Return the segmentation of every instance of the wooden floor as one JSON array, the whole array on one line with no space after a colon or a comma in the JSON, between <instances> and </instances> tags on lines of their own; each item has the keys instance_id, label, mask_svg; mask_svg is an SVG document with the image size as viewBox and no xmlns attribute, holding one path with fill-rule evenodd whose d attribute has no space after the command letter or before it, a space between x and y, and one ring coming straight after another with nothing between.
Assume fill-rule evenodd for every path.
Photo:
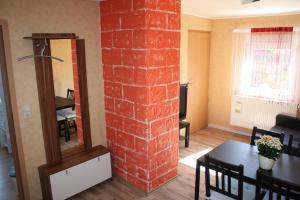
<instances>
[{"instance_id":1,"label":"wooden floor","mask_svg":"<svg viewBox=\"0 0 300 200\"><path fill-rule=\"evenodd\" d=\"M184 141L180 141L180 148L179 153L180 157L178 169L179 174L176 178L150 194L146 195L127 185L120 179L115 177L113 181L107 181L96 186L69 199L76 200L82 199L87 200L130 200L134 199L145 200L165 200L169 199L174 200L194 199L195 168L195 160L199 155L204 153L223 143L226 140L235 140L247 143L249 143L249 137L238 135L210 128L191 134L190 141L190 148L184 148ZM204 190L204 185L201 181L201 196L204 197L203 188ZM201 176L204 176L203 172L201 172Z\"/></svg>"},{"instance_id":2,"label":"wooden floor","mask_svg":"<svg viewBox=\"0 0 300 200\"><path fill-rule=\"evenodd\" d=\"M7 150L5 149L0 149L0 199L3 200L14 200L18 199L17 193L18 194L16 182L16 178L12 178L8 176L8 172L10 165L11 167L12 159L12 155L7 153Z\"/></svg>"},{"instance_id":3,"label":"wooden floor","mask_svg":"<svg viewBox=\"0 0 300 200\"><path fill-rule=\"evenodd\" d=\"M65 139L65 137L60 137L61 150L63 151L68 149L73 148L79 145L77 134L76 132L72 132L70 135L70 141L66 142Z\"/></svg>"}]
</instances>

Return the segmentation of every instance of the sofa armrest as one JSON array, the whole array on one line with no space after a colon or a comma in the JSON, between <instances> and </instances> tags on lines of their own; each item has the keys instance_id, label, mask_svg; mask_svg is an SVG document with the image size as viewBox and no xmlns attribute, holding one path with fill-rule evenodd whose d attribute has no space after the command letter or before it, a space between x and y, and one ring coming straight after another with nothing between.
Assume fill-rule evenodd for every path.
<instances>
[{"instance_id":1,"label":"sofa armrest","mask_svg":"<svg viewBox=\"0 0 300 200\"><path fill-rule=\"evenodd\" d=\"M300 118L298 118L298 117L286 114L278 114L276 117L276 126L280 126L292 129L295 129L300 131Z\"/></svg>"}]
</instances>

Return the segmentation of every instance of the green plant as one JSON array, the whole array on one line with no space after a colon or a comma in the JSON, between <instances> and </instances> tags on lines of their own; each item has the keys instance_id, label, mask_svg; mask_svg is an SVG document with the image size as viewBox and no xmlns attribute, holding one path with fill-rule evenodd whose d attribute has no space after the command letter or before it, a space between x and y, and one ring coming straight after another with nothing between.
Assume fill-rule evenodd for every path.
<instances>
[{"instance_id":1,"label":"green plant","mask_svg":"<svg viewBox=\"0 0 300 200\"><path fill-rule=\"evenodd\" d=\"M282 149L282 144L279 139L268 135L265 135L261 137L261 139L256 140L256 144L259 152L259 155L261 155L270 159L272 159L276 160L278 157Z\"/></svg>"}]
</instances>

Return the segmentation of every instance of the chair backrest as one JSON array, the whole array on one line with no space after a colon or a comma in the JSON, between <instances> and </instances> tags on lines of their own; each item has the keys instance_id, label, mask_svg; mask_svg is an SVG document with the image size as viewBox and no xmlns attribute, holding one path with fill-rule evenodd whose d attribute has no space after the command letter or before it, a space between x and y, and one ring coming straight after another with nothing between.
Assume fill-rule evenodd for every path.
<instances>
[{"instance_id":1,"label":"chair backrest","mask_svg":"<svg viewBox=\"0 0 300 200\"><path fill-rule=\"evenodd\" d=\"M235 165L223 162L212 158L207 155L205 157L205 171L206 191L207 194L208 192L210 196L210 190L212 190L234 199L242 200L243 198L243 182L244 166L242 165ZM238 190L237 194L233 193L232 188L232 179L233 179L237 180L238 184ZM210 180L210 176L209 169L214 170L215 172L215 184L211 184ZM221 180L219 180L219 175L221 176ZM227 188L226 186L227 183Z\"/></svg>"},{"instance_id":2,"label":"chair backrest","mask_svg":"<svg viewBox=\"0 0 300 200\"><path fill-rule=\"evenodd\" d=\"M179 115L180 120L182 120L186 118L187 112L187 102L188 88L188 84L180 84L180 94Z\"/></svg>"},{"instance_id":3,"label":"chair backrest","mask_svg":"<svg viewBox=\"0 0 300 200\"><path fill-rule=\"evenodd\" d=\"M75 97L74 90L72 90L68 88L67 91L67 99L71 100L75 100Z\"/></svg>"},{"instance_id":4,"label":"chair backrest","mask_svg":"<svg viewBox=\"0 0 300 200\"><path fill-rule=\"evenodd\" d=\"M268 173L260 169L257 170L256 179L257 183L256 188L256 195L255 200L259 200L264 198L264 194L262 192L262 188L267 189L269 192L265 194L268 194L268 199L273 199L273 196L277 195L276 199L280 200L282 197L286 197L284 199L288 200L291 199L300 199L300 186L298 185L294 185L285 181L276 178L268 174L265 173Z\"/></svg>"},{"instance_id":5,"label":"chair backrest","mask_svg":"<svg viewBox=\"0 0 300 200\"><path fill-rule=\"evenodd\" d=\"M253 127L252 135L251 138L250 145L255 145L255 140L260 139L261 136L266 135L267 135L281 139L280 140L282 144L284 139L284 134L274 132L262 129L260 129L255 126L256 127Z\"/></svg>"}]
</instances>

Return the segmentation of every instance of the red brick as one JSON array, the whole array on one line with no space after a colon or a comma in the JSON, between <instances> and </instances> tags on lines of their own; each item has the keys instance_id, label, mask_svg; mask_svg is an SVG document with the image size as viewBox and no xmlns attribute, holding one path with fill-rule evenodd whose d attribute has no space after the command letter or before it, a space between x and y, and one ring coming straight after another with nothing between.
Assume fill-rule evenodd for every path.
<instances>
[{"instance_id":1,"label":"red brick","mask_svg":"<svg viewBox=\"0 0 300 200\"><path fill-rule=\"evenodd\" d=\"M107 15L101 15L101 29L102 31L113 30L119 30L121 26L120 20L121 18L119 14L111 14Z\"/></svg>"},{"instance_id":2,"label":"red brick","mask_svg":"<svg viewBox=\"0 0 300 200\"><path fill-rule=\"evenodd\" d=\"M154 86L150 88L149 101L152 103L158 103L166 99L166 87L164 86Z\"/></svg>"},{"instance_id":3,"label":"red brick","mask_svg":"<svg viewBox=\"0 0 300 200\"><path fill-rule=\"evenodd\" d=\"M170 162L168 161L166 162L155 170L158 172L156 173L160 175L163 174L164 174L170 170Z\"/></svg>"},{"instance_id":4,"label":"red brick","mask_svg":"<svg viewBox=\"0 0 300 200\"><path fill-rule=\"evenodd\" d=\"M111 5L111 1L100 1L100 13L101 15L106 14L110 14L112 10Z\"/></svg>"},{"instance_id":5,"label":"red brick","mask_svg":"<svg viewBox=\"0 0 300 200\"><path fill-rule=\"evenodd\" d=\"M116 137L116 142L117 144L122 146L125 147L132 149L134 149L134 137L131 135L118 131L117 130Z\"/></svg>"},{"instance_id":6,"label":"red brick","mask_svg":"<svg viewBox=\"0 0 300 200\"><path fill-rule=\"evenodd\" d=\"M132 42L133 48L145 48L146 46L146 31L144 30L136 30L134 31L133 32L133 37Z\"/></svg>"},{"instance_id":7,"label":"red brick","mask_svg":"<svg viewBox=\"0 0 300 200\"><path fill-rule=\"evenodd\" d=\"M151 138L158 136L160 133L161 135L161 133L166 131L166 126L165 119L161 119L154 122L151 122Z\"/></svg>"},{"instance_id":8,"label":"red brick","mask_svg":"<svg viewBox=\"0 0 300 200\"><path fill-rule=\"evenodd\" d=\"M78 52L74 51L72 53L72 64L76 64L77 62L77 53Z\"/></svg>"},{"instance_id":9,"label":"red brick","mask_svg":"<svg viewBox=\"0 0 300 200\"><path fill-rule=\"evenodd\" d=\"M102 61L104 65L120 65L122 61L121 58L121 50L119 49L102 49Z\"/></svg>"},{"instance_id":10,"label":"red brick","mask_svg":"<svg viewBox=\"0 0 300 200\"><path fill-rule=\"evenodd\" d=\"M157 28L166 29L167 27L167 17L168 17L166 13L162 12L152 11L146 11L146 27L149 28Z\"/></svg>"},{"instance_id":11,"label":"red brick","mask_svg":"<svg viewBox=\"0 0 300 200\"><path fill-rule=\"evenodd\" d=\"M125 65L138 67L139 66L146 66L146 52L143 50L124 50L123 53L123 64Z\"/></svg>"},{"instance_id":12,"label":"red brick","mask_svg":"<svg viewBox=\"0 0 300 200\"><path fill-rule=\"evenodd\" d=\"M117 31L113 32L113 39L114 47L119 48L131 48L132 46L132 33L133 35L132 31L123 30L121 31Z\"/></svg>"},{"instance_id":13,"label":"red brick","mask_svg":"<svg viewBox=\"0 0 300 200\"><path fill-rule=\"evenodd\" d=\"M141 188L143 190L148 191L148 184L146 182L136 178L136 177L129 174L127 174L127 181L132 184L139 188Z\"/></svg>"},{"instance_id":14,"label":"red brick","mask_svg":"<svg viewBox=\"0 0 300 200\"><path fill-rule=\"evenodd\" d=\"M125 162L121 159L120 159L117 157L113 157L112 159L113 163L113 167L114 166L119 169L124 169L126 167Z\"/></svg>"},{"instance_id":15,"label":"red brick","mask_svg":"<svg viewBox=\"0 0 300 200\"><path fill-rule=\"evenodd\" d=\"M126 101L116 100L115 103L115 112L120 115L127 117L131 117L130 118L134 116L134 104Z\"/></svg>"},{"instance_id":16,"label":"red brick","mask_svg":"<svg viewBox=\"0 0 300 200\"><path fill-rule=\"evenodd\" d=\"M171 102L171 114L178 113L179 113L179 100L177 99L173 100Z\"/></svg>"},{"instance_id":17,"label":"red brick","mask_svg":"<svg viewBox=\"0 0 300 200\"><path fill-rule=\"evenodd\" d=\"M142 87L128 86L124 86L123 89L124 95L124 99L135 102L136 103L147 104L149 101L149 92L147 87Z\"/></svg>"},{"instance_id":18,"label":"red brick","mask_svg":"<svg viewBox=\"0 0 300 200\"><path fill-rule=\"evenodd\" d=\"M125 159L125 155L126 151L125 148L121 147L122 146L112 145L111 148L111 150L113 157L117 157L124 160Z\"/></svg>"},{"instance_id":19,"label":"red brick","mask_svg":"<svg viewBox=\"0 0 300 200\"><path fill-rule=\"evenodd\" d=\"M159 152L167 148L170 144L169 145L170 141L169 135L168 133L164 133L164 134L158 136L157 143L157 151Z\"/></svg>"},{"instance_id":20,"label":"red brick","mask_svg":"<svg viewBox=\"0 0 300 200\"><path fill-rule=\"evenodd\" d=\"M154 67L165 66L166 64L166 62L168 58L167 56L169 55L165 54L168 52L165 50L149 50L147 53L146 59L147 63L148 68L149 67L153 66Z\"/></svg>"},{"instance_id":21,"label":"red brick","mask_svg":"<svg viewBox=\"0 0 300 200\"><path fill-rule=\"evenodd\" d=\"M141 167L139 168L147 169L147 157L145 155L141 154L137 154L136 152L129 150L127 150L126 153L126 161L127 163L131 163L135 165Z\"/></svg>"},{"instance_id":22,"label":"red brick","mask_svg":"<svg viewBox=\"0 0 300 200\"><path fill-rule=\"evenodd\" d=\"M177 12L177 14L168 14L168 29L179 30L180 30L180 16Z\"/></svg>"},{"instance_id":23,"label":"red brick","mask_svg":"<svg viewBox=\"0 0 300 200\"><path fill-rule=\"evenodd\" d=\"M138 120L146 121L148 118L148 107L149 106L145 105L136 104L135 107L135 118Z\"/></svg>"},{"instance_id":24,"label":"red brick","mask_svg":"<svg viewBox=\"0 0 300 200\"><path fill-rule=\"evenodd\" d=\"M109 82L105 81L104 84L104 93L106 96L120 98L122 97L122 85L117 83L111 82Z\"/></svg>"},{"instance_id":25,"label":"red brick","mask_svg":"<svg viewBox=\"0 0 300 200\"><path fill-rule=\"evenodd\" d=\"M115 142L115 136L116 132L113 128L107 127L106 128L106 138L111 141L114 142Z\"/></svg>"},{"instance_id":26,"label":"red brick","mask_svg":"<svg viewBox=\"0 0 300 200\"><path fill-rule=\"evenodd\" d=\"M179 61L180 57L179 59L180 53L179 55L179 50L170 49L169 48L167 52L166 50L166 55L167 59L166 64L169 65L178 65L180 60Z\"/></svg>"},{"instance_id":27,"label":"red brick","mask_svg":"<svg viewBox=\"0 0 300 200\"><path fill-rule=\"evenodd\" d=\"M112 169L113 173L122 178L124 179L128 178L126 176L125 170L124 172L124 169L120 169L115 167L112 167Z\"/></svg>"},{"instance_id":28,"label":"red brick","mask_svg":"<svg viewBox=\"0 0 300 200\"><path fill-rule=\"evenodd\" d=\"M141 153L146 154L147 152L147 142L146 140L135 137L135 150L137 153Z\"/></svg>"},{"instance_id":29,"label":"red brick","mask_svg":"<svg viewBox=\"0 0 300 200\"><path fill-rule=\"evenodd\" d=\"M112 34L113 36L112 32L102 32L101 35L101 44L102 48L110 48L112 47L113 39Z\"/></svg>"},{"instance_id":30,"label":"red brick","mask_svg":"<svg viewBox=\"0 0 300 200\"><path fill-rule=\"evenodd\" d=\"M114 112L115 108L114 110L115 104L114 103L114 99L110 97L105 97L105 110L109 111Z\"/></svg>"},{"instance_id":31,"label":"red brick","mask_svg":"<svg viewBox=\"0 0 300 200\"><path fill-rule=\"evenodd\" d=\"M133 8L136 9L156 9L156 0L133 0Z\"/></svg>"},{"instance_id":32,"label":"red brick","mask_svg":"<svg viewBox=\"0 0 300 200\"><path fill-rule=\"evenodd\" d=\"M124 29L141 29L145 27L145 11L139 11L135 12L130 12L121 15L121 28Z\"/></svg>"},{"instance_id":33,"label":"red brick","mask_svg":"<svg viewBox=\"0 0 300 200\"><path fill-rule=\"evenodd\" d=\"M77 49L76 44L76 40L75 39L71 39L71 47L72 51L76 51L76 47Z\"/></svg>"},{"instance_id":34,"label":"red brick","mask_svg":"<svg viewBox=\"0 0 300 200\"><path fill-rule=\"evenodd\" d=\"M157 151L157 140L155 139L151 139L153 140L149 140L148 143L148 155L150 156L154 155Z\"/></svg>"},{"instance_id":35,"label":"red brick","mask_svg":"<svg viewBox=\"0 0 300 200\"><path fill-rule=\"evenodd\" d=\"M121 12L128 11L132 9L132 0L114 0L110 1L112 5L112 12Z\"/></svg>"},{"instance_id":36,"label":"red brick","mask_svg":"<svg viewBox=\"0 0 300 200\"><path fill-rule=\"evenodd\" d=\"M166 119L166 124L167 130L172 130L170 129L178 128L178 116L176 115L172 116L171 116Z\"/></svg>"},{"instance_id":37,"label":"red brick","mask_svg":"<svg viewBox=\"0 0 300 200\"><path fill-rule=\"evenodd\" d=\"M127 173L132 174L130 175L135 175L137 172L137 168L135 164L128 162L126 164L126 169Z\"/></svg>"},{"instance_id":38,"label":"red brick","mask_svg":"<svg viewBox=\"0 0 300 200\"><path fill-rule=\"evenodd\" d=\"M148 179L147 172L145 169L138 168L137 171L137 177L141 178L139 179L147 180Z\"/></svg>"},{"instance_id":39,"label":"red brick","mask_svg":"<svg viewBox=\"0 0 300 200\"><path fill-rule=\"evenodd\" d=\"M126 67L122 67L123 66L119 67L115 67L114 69L115 79L117 82L126 83L130 84L134 82L134 69L132 68Z\"/></svg>"},{"instance_id":40,"label":"red brick","mask_svg":"<svg viewBox=\"0 0 300 200\"><path fill-rule=\"evenodd\" d=\"M105 116L106 118L106 124L111 127L113 127L117 129L120 129L120 131L123 127L124 121L123 117L121 117L115 114L108 113L107 112Z\"/></svg>"},{"instance_id":41,"label":"red brick","mask_svg":"<svg viewBox=\"0 0 300 200\"><path fill-rule=\"evenodd\" d=\"M125 118L124 125L124 131L131 134L144 138L147 138L147 131L148 133L147 125L143 123L139 122L135 120Z\"/></svg>"},{"instance_id":42,"label":"red brick","mask_svg":"<svg viewBox=\"0 0 300 200\"><path fill-rule=\"evenodd\" d=\"M157 9L161 10L174 12L176 11L176 7L175 0L161 0L157 5Z\"/></svg>"},{"instance_id":43,"label":"red brick","mask_svg":"<svg viewBox=\"0 0 300 200\"><path fill-rule=\"evenodd\" d=\"M177 97L178 99L179 95L179 83L172 83L174 84L169 84L167 87L167 95L168 99L176 98Z\"/></svg>"},{"instance_id":44,"label":"red brick","mask_svg":"<svg viewBox=\"0 0 300 200\"><path fill-rule=\"evenodd\" d=\"M72 64L73 70L73 75L74 77L78 77L78 67L77 62L76 64Z\"/></svg>"},{"instance_id":45,"label":"red brick","mask_svg":"<svg viewBox=\"0 0 300 200\"><path fill-rule=\"evenodd\" d=\"M114 81L114 74L113 67L109 65L104 65L103 68L103 76L104 80L109 81Z\"/></svg>"}]
</instances>

